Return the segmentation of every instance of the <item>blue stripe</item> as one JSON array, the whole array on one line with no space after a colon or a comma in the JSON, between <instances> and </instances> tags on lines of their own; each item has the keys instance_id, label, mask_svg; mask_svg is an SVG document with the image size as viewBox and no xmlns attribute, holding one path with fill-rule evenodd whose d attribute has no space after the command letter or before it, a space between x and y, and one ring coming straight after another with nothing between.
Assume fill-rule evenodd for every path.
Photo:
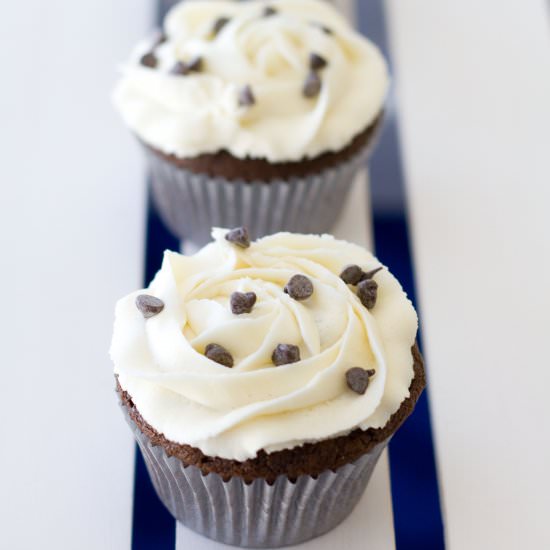
<instances>
[{"instance_id":1,"label":"blue stripe","mask_svg":"<svg viewBox=\"0 0 550 550\"><path fill-rule=\"evenodd\" d=\"M158 497L147 472L144 460L139 449L136 444L135 454L134 491L132 527L132 550L174 550L176 543L176 521L164 506ZM163 253L166 249L179 250L180 242L172 235L168 231L158 216L151 200L151 189L149 183L148 190L146 232L144 276L144 285L147 286L161 266ZM170 5L174 3L166 0L158 0L156 17L157 23L160 27L163 18Z\"/></svg>"},{"instance_id":2,"label":"blue stripe","mask_svg":"<svg viewBox=\"0 0 550 550\"><path fill-rule=\"evenodd\" d=\"M161 502L156 493L149 476L141 453L136 445L135 455L134 492L132 534L132 550L174 550L176 537L175 520ZM161 266L163 253L166 249L179 250L179 241L169 233L161 221L152 204L149 191L146 232L144 283L147 286Z\"/></svg>"},{"instance_id":3,"label":"blue stripe","mask_svg":"<svg viewBox=\"0 0 550 550\"><path fill-rule=\"evenodd\" d=\"M419 400L414 412L392 439L389 452L394 523L397 550L439 550L445 547L443 525L435 460L427 390ZM371 182L371 203L373 210L374 244L378 258L394 273L417 308L415 296L415 285L407 218L407 200L400 153L395 101L392 94L388 102L386 125L378 147L369 165ZM366 34L380 46L387 59L391 60L389 44L387 34L383 0L370 0L366 2L357 0L357 5L360 30Z\"/></svg>"},{"instance_id":4,"label":"blue stripe","mask_svg":"<svg viewBox=\"0 0 550 550\"><path fill-rule=\"evenodd\" d=\"M176 546L176 522L157 496L139 449L136 444L135 457L134 480L134 502L132 522L132 550L173 550ZM145 245L145 264L144 283L146 287L161 266L163 253L166 249L178 250L180 242L169 233L158 216L151 202L151 195L149 191L147 214L147 235Z\"/></svg>"}]
</instances>

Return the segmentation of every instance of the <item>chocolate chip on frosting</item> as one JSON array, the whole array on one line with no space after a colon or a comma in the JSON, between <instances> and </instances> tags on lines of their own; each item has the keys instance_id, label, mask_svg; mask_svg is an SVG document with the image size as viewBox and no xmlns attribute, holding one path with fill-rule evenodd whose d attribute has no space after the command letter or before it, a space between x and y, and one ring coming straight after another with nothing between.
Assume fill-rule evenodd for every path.
<instances>
[{"instance_id":1,"label":"chocolate chip on frosting","mask_svg":"<svg viewBox=\"0 0 550 550\"><path fill-rule=\"evenodd\" d=\"M212 33L212 37L216 37L219 33L231 19L228 17L223 16L216 19L213 25L211 33Z\"/></svg>"},{"instance_id":2,"label":"chocolate chip on frosting","mask_svg":"<svg viewBox=\"0 0 550 550\"><path fill-rule=\"evenodd\" d=\"M322 84L319 74L315 71L310 71L305 81L303 88L303 95L308 98L312 98L317 96L320 92Z\"/></svg>"},{"instance_id":3,"label":"chocolate chip on frosting","mask_svg":"<svg viewBox=\"0 0 550 550\"><path fill-rule=\"evenodd\" d=\"M152 317L160 313L164 308L164 302L158 298L150 295L145 294L137 295L135 302L136 306L141 313L145 319Z\"/></svg>"},{"instance_id":4,"label":"chocolate chip on frosting","mask_svg":"<svg viewBox=\"0 0 550 550\"><path fill-rule=\"evenodd\" d=\"M256 102L256 100L250 85L246 85L240 90L238 98L238 102L239 106L246 106L246 107L254 105Z\"/></svg>"},{"instance_id":5,"label":"chocolate chip on frosting","mask_svg":"<svg viewBox=\"0 0 550 550\"><path fill-rule=\"evenodd\" d=\"M333 30L329 27L317 21L311 21L310 24L316 27L323 32L328 35L332 35L333 34Z\"/></svg>"},{"instance_id":6,"label":"chocolate chip on frosting","mask_svg":"<svg viewBox=\"0 0 550 550\"><path fill-rule=\"evenodd\" d=\"M232 313L238 315L245 313L250 313L253 307L256 302L257 298L256 294L253 292L241 293L243 292L233 292L230 297L230 304Z\"/></svg>"},{"instance_id":7,"label":"chocolate chip on frosting","mask_svg":"<svg viewBox=\"0 0 550 550\"><path fill-rule=\"evenodd\" d=\"M161 31L157 34L155 41L153 45L153 50L167 41L167 37L165 33Z\"/></svg>"},{"instance_id":8,"label":"chocolate chip on frosting","mask_svg":"<svg viewBox=\"0 0 550 550\"><path fill-rule=\"evenodd\" d=\"M179 61L174 65L170 71L171 74L176 75L180 75L185 76L193 72L200 72L202 69L202 57L197 56L188 63L186 63Z\"/></svg>"},{"instance_id":9,"label":"chocolate chip on frosting","mask_svg":"<svg viewBox=\"0 0 550 550\"><path fill-rule=\"evenodd\" d=\"M371 369L365 369L358 367L354 367L347 370L345 374L348 387L353 391L358 394L362 395L365 393L368 386L370 377L375 374L375 370Z\"/></svg>"},{"instance_id":10,"label":"chocolate chip on frosting","mask_svg":"<svg viewBox=\"0 0 550 550\"><path fill-rule=\"evenodd\" d=\"M316 53L312 52L309 57L309 65L311 70L316 71L320 70L326 67L328 63L325 58L320 55Z\"/></svg>"},{"instance_id":11,"label":"chocolate chip on frosting","mask_svg":"<svg viewBox=\"0 0 550 550\"><path fill-rule=\"evenodd\" d=\"M291 344L278 344L272 354L272 361L274 365L279 366L294 363L300 361L300 352L299 347Z\"/></svg>"},{"instance_id":12,"label":"chocolate chip on frosting","mask_svg":"<svg viewBox=\"0 0 550 550\"><path fill-rule=\"evenodd\" d=\"M264 8L262 15L264 17L269 17L277 14L278 12L275 8L271 6L268 6Z\"/></svg>"},{"instance_id":13,"label":"chocolate chip on frosting","mask_svg":"<svg viewBox=\"0 0 550 550\"><path fill-rule=\"evenodd\" d=\"M203 61L201 57L197 56L191 60L187 65L187 69L188 73L191 72L201 72L203 67Z\"/></svg>"},{"instance_id":14,"label":"chocolate chip on frosting","mask_svg":"<svg viewBox=\"0 0 550 550\"><path fill-rule=\"evenodd\" d=\"M205 352L205 356L209 359L220 364L229 368L232 368L234 364L233 358L229 352L222 346L218 344L213 343L206 345Z\"/></svg>"},{"instance_id":15,"label":"chocolate chip on frosting","mask_svg":"<svg viewBox=\"0 0 550 550\"><path fill-rule=\"evenodd\" d=\"M373 279L367 279L362 281L358 285L357 289L357 294L362 303L366 308L370 310L376 305L378 285Z\"/></svg>"},{"instance_id":16,"label":"chocolate chip on frosting","mask_svg":"<svg viewBox=\"0 0 550 550\"><path fill-rule=\"evenodd\" d=\"M356 285L360 282L368 279L372 279L374 275L378 272L384 268L381 266L368 272L364 272L358 265L353 264L345 267L340 274L340 278L347 284Z\"/></svg>"},{"instance_id":17,"label":"chocolate chip on frosting","mask_svg":"<svg viewBox=\"0 0 550 550\"><path fill-rule=\"evenodd\" d=\"M250 247L250 238L248 230L246 227L240 227L229 231L225 236L225 239L233 244L242 248L246 248Z\"/></svg>"},{"instance_id":18,"label":"chocolate chip on frosting","mask_svg":"<svg viewBox=\"0 0 550 550\"><path fill-rule=\"evenodd\" d=\"M363 281L363 280L372 279L376 273L377 273L383 269L383 267L381 266L379 267L374 269L368 272L363 272L360 280Z\"/></svg>"},{"instance_id":19,"label":"chocolate chip on frosting","mask_svg":"<svg viewBox=\"0 0 550 550\"><path fill-rule=\"evenodd\" d=\"M177 61L174 66L171 68L170 73L174 75L186 75L187 71L186 64L180 61Z\"/></svg>"},{"instance_id":20,"label":"chocolate chip on frosting","mask_svg":"<svg viewBox=\"0 0 550 550\"><path fill-rule=\"evenodd\" d=\"M151 68L156 68L157 64L157 59L153 52L148 52L142 56L140 60L140 64L146 67Z\"/></svg>"},{"instance_id":21,"label":"chocolate chip on frosting","mask_svg":"<svg viewBox=\"0 0 550 550\"><path fill-rule=\"evenodd\" d=\"M301 274L297 274L292 277L287 283L284 288L284 292L288 294L292 298L296 300L304 300L310 297L313 293L314 289L313 284L309 278Z\"/></svg>"},{"instance_id":22,"label":"chocolate chip on frosting","mask_svg":"<svg viewBox=\"0 0 550 550\"><path fill-rule=\"evenodd\" d=\"M347 284L353 285L357 285L361 281L364 274L363 270L357 265L347 265L340 274L340 278Z\"/></svg>"}]
</instances>

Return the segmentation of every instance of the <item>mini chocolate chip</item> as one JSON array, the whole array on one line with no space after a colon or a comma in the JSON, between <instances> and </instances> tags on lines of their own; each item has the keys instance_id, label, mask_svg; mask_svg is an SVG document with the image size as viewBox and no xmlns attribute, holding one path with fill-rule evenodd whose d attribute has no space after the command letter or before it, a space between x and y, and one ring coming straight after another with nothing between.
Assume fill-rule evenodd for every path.
<instances>
[{"instance_id":1,"label":"mini chocolate chip","mask_svg":"<svg viewBox=\"0 0 550 550\"><path fill-rule=\"evenodd\" d=\"M246 227L240 227L229 231L225 236L226 240L242 248L248 248L250 245L250 240L249 233Z\"/></svg>"},{"instance_id":2,"label":"mini chocolate chip","mask_svg":"<svg viewBox=\"0 0 550 550\"><path fill-rule=\"evenodd\" d=\"M377 268L368 272L363 272L361 277L361 281L373 278L375 274L382 270L384 268L381 266Z\"/></svg>"},{"instance_id":3,"label":"mini chocolate chip","mask_svg":"<svg viewBox=\"0 0 550 550\"><path fill-rule=\"evenodd\" d=\"M147 294L137 295L135 302L137 309L142 313L143 317L147 319L156 315L160 313L164 308L164 302L158 298Z\"/></svg>"},{"instance_id":4,"label":"mini chocolate chip","mask_svg":"<svg viewBox=\"0 0 550 550\"><path fill-rule=\"evenodd\" d=\"M308 98L312 98L317 96L320 92L322 84L319 74L315 71L310 71L305 81L303 88L303 95Z\"/></svg>"},{"instance_id":5,"label":"mini chocolate chip","mask_svg":"<svg viewBox=\"0 0 550 550\"><path fill-rule=\"evenodd\" d=\"M140 64L146 67L151 68L155 68L157 65L157 59L153 52L149 52L142 56L140 60Z\"/></svg>"},{"instance_id":6,"label":"mini chocolate chip","mask_svg":"<svg viewBox=\"0 0 550 550\"><path fill-rule=\"evenodd\" d=\"M375 280L370 279L366 279L359 283L357 289L358 289L357 294L360 299L362 303L367 309L371 310L375 306L377 299L377 293L378 285Z\"/></svg>"},{"instance_id":7,"label":"mini chocolate chip","mask_svg":"<svg viewBox=\"0 0 550 550\"><path fill-rule=\"evenodd\" d=\"M192 72L200 72L202 68L202 57L195 57L190 63L186 63L179 61L174 65L170 71L171 74L176 75L180 75L185 76Z\"/></svg>"},{"instance_id":8,"label":"mini chocolate chip","mask_svg":"<svg viewBox=\"0 0 550 550\"><path fill-rule=\"evenodd\" d=\"M278 344L273 352L272 357L272 361L274 365L279 366L294 363L300 361L300 352L299 347L291 344Z\"/></svg>"},{"instance_id":9,"label":"mini chocolate chip","mask_svg":"<svg viewBox=\"0 0 550 550\"><path fill-rule=\"evenodd\" d=\"M357 265L347 265L340 274L340 278L347 284L353 285L357 285L361 281L364 274L363 270Z\"/></svg>"},{"instance_id":10,"label":"mini chocolate chip","mask_svg":"<svg viewBox=\"0 0 550 550\"><path fill-rule=\"evenodd\" d=\"M267 6L263 11L262 15L264 16L262 17L267 17L272 16L278 13L278 11L274 8L270 6Z\"/></svg>"},{"instance_id":11,"label":"mini chocolate chip","mask_svg":"<svg viewBox=\"0 0 550 550\"><path fill-rule=\"evenodd\" d=\"M176 75L183 75L187 74L187 69L186 64L180 61L177 61L170 71L171 74Z\"/></svg>"},{"instance_id":12,"label":"mini chocolate chip","mask_svg":"<svg viewBox=\"0 0 550 550\"><path fill-rule=\"evenodd\" d=\"M353 367L346 371L345 375L347 384L350 389L356 393L362 395L365 393L368 386L370 377L374 375L375 371L372 369L365 369L358 367Z\"/></svg>"},{"instance_id":13,"label":"mini chocolate chip","mask_svg":"<svg viewBox=\"0 0 550 550\"><path fill-rule=\"evenodd\" d=\"M312 283L310 279L303 275L297 274L292 277L287 283L284 288L284 292L288 294L292 298L296 300L304 300L308 298L313 294L314 288Z\"/></svg>"},{"instance_id":14,"label":"mini chocolate chip","mask_svg":"<svg viewBox=\"0 0 550 550\"><path fill-rule=\"evenodd\" d=\"M211 360L229 368L233 368L234 362L233 358L231 355L223 346L213 343L206 345L205 352L205 356Z\"/></svg>"},{"instance_id":15,"label":"mini chocolate chip","mask_svg":"<svg viewBox=\"0 0 550 550\"><path fill-rule=\"evenodd\" d=\"M309 65L311 70L316 71L320 70L326 67L328 63L325 58L324 58L320 55L313 52L311 52L309 58Z\"/></svg>"},{"instance_id":16,"label":"mini chocolate chip","mask_svg":"<svg viewBox=\"0 0 550 550\"><path fill-rule=\"evenodd\" d=\"M159 32L153 45L153 49L161 45L167 41L167 37L163 32Z\"/></svg>"},{"instance_id":17,"label":"mini chocolate chip","mask_svg":"<svg viewBox=\"0 0 550 550\"><path fill-rule=\"evenodd\" d=\"M250 85L246 85L241 89L239 93L238 102L239 106L251 106L255 104L256 100Z\"/></svg>"},{"instance_id":18,"label":"mini chocolate chip","mask_svg":"<svg viewBox=\"0 0 550 550\"><path fill-rule=\"evenodd\" d=\"M230 304L232 313L238 315L245 313L250 313L253 307L256 302L257 298L256 294L253 292L242 293L240 292L233 292L230 297Z\"/></svg>"},{"instance_id":19,"label":"mini chocolate chip","mask_svg":"<svg viewBox=\"0 0 550 550\"><path fill-rule=\"evenodd\" d=\"M311 22L311 24L315 26L328 35L332 35L333 34L333 30L329 27L321 23L317 22Z\"/></svg>"},{"instance_id":20,"label":"mini chocolate chip","mask_svg":"<svg viewBox=\"0 0 550 550\"><path fill-rule=\"evenodd\" d=\"M203 67L203 62L201 57L199 56L198 56L194 58L186 65L187 71L187 73L194 72L201 72L201 71Z\"/></svg>"},{"instance_id":21,"label":"mini chocolate chip","mask_svg":"<svg viewBox=\"0 0 550 550\"><path fill-rule=\"evenodd\" d=\"M216 37L226 24L229 23L230 19L231 18L223 16L216 19L212 28L212 37Z\"/></svg>"}]
</instances>

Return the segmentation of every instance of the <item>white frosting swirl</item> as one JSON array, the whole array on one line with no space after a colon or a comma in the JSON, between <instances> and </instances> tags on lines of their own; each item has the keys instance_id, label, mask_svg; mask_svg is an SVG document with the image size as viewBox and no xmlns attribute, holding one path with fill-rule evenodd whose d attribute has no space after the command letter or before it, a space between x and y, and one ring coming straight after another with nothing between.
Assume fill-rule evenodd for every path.
<instances>
[{"instance_id":1,"label":"white frosting swirl","mask_svg":"<svg viewBox=\"0 0 550 550\"><path fill-rule=\"evenodd\" d=\"M274 16L261 17L267 4L258 0L245 2L188 0L174 7L165 20L166 42L154 50L159 62L156 68L149 68L139 64L140 57L151 48L151 43L140 44L123 70L123 75L115 91L115 103L129 127L145 142L165 153L185 158L226 149L238 158L251 157L265 158L272 162L299 160L343 148L359 133L367 128L381 112L388 85L387 67L379 50L370 42L354 31L337 11L327 3L317 0L274 0L268 3L278 11ZM321 91L316 98L306 98L302 91L309 69L309 55L313 52L321 55L329 64L318 72L322 81ZM177 61L189 62L198 56L203 60L203 71L185 76L171 75L170 70ZM257 103L250 107L240 107L238 101L239 92L246 84L251 86ZM213 39L212 28L219 16L230 20ZM322 26L330 27L332 34L323 31Z\"/></svg>"},{"instance_id":2,"label":"white frosting swirl","mask_svg":"<svg viewBox=\"0 0 550 550\"><path fill-rule=\"evenodd\" d=\"M269 452L348 433L355 428L383 427L408 395L413 373L412 346L416 338L417 322L415 311L395 278L385 269L375 275L379 286L377 305L370 312L361 304L352 287L348 287L338 276L344 266L354 262L367 271L379 266L379 262L361 247L326 236L281 233L258 240L247 249L238 248L224 240L225 230L214 230L215 241L190 257L166 251L163 266L146 292L164 301L164 311L146 320L135 305L136 292L118 301L111 354L121 386L128 391L144 419L170 440L198 447L207 455L240 460L254 457L261 448ZM299 272L312 280L315 292L309 299L297 302L282 291L286 281ZM348 389L344 373L355 366L377 371L363 396ZM250 314L234 315L229 308L229 297L233 291L256 292L257 302ZM299 345L301 362L275 367L271 360L272 351L280 343ZM231 352L236 365L229 369L205 357L204 350L209 343L218 343Z\"/></svg>"}]
</instances>

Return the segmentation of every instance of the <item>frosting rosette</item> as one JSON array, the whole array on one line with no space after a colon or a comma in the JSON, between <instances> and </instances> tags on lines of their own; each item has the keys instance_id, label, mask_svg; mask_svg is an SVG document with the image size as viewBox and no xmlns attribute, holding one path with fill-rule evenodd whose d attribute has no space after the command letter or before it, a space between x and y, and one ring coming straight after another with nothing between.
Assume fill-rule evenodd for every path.
<instances>
[{"instance_id":1,"label":"frosting rosette","mask_svg":"<svg viewBox=\"0 0 550 550\"><path fill-rule=\"evenodd\" d=\"M338 151L373 123L381 111L389 83L386 64L377 47L354 31L341 15L328 3L317 0L287 0L235 2L190 0L174 6L165 20L163 39L141 43L123 69L122 77L115 91L115 103L129 127L147 144L167 154L188 157L225 150L239 158L264 158L271 162L282 162L314 157L328 151Z\"/></svg>"},{"instance_id":2,"label":"frosting rosette","mask_svg":"<svg viewBox=\"0 0 550 550\"><path fill-rule=\"evenodd\" d=\"M144 419L171 441L195 446L207 455L240 460L254 457L261 448L269 452L350 433L354 428L382 428L409 393L413 372L411 349L416 339L417 315L397 280L384 268L375 275L379 290L375 306L368 310L357 295L357 289L339 277L344 266L355 263L367 272L381 266L364 248L327 236L281 233L259 239L245 249L226 240L227 230L213 230L214 241L190 257L166 251L162 267L148 289L122 298L117 305L111 354L121 387L128 392ZM351 390L345 374L355 366L373 373L363 394ZM275 367L272 354L280 343L298 348L300 360ZM307 278L314 287L306 299L296 299L287 282L297 275ZM231 299L235 292L257 296L249 313L233 314ZM206 350L211 343L221 347L233 357L231 369L206 356ZM149 315L136 306L136 299L145 293L164 305Z\"/></svg>"}]
</instances>

